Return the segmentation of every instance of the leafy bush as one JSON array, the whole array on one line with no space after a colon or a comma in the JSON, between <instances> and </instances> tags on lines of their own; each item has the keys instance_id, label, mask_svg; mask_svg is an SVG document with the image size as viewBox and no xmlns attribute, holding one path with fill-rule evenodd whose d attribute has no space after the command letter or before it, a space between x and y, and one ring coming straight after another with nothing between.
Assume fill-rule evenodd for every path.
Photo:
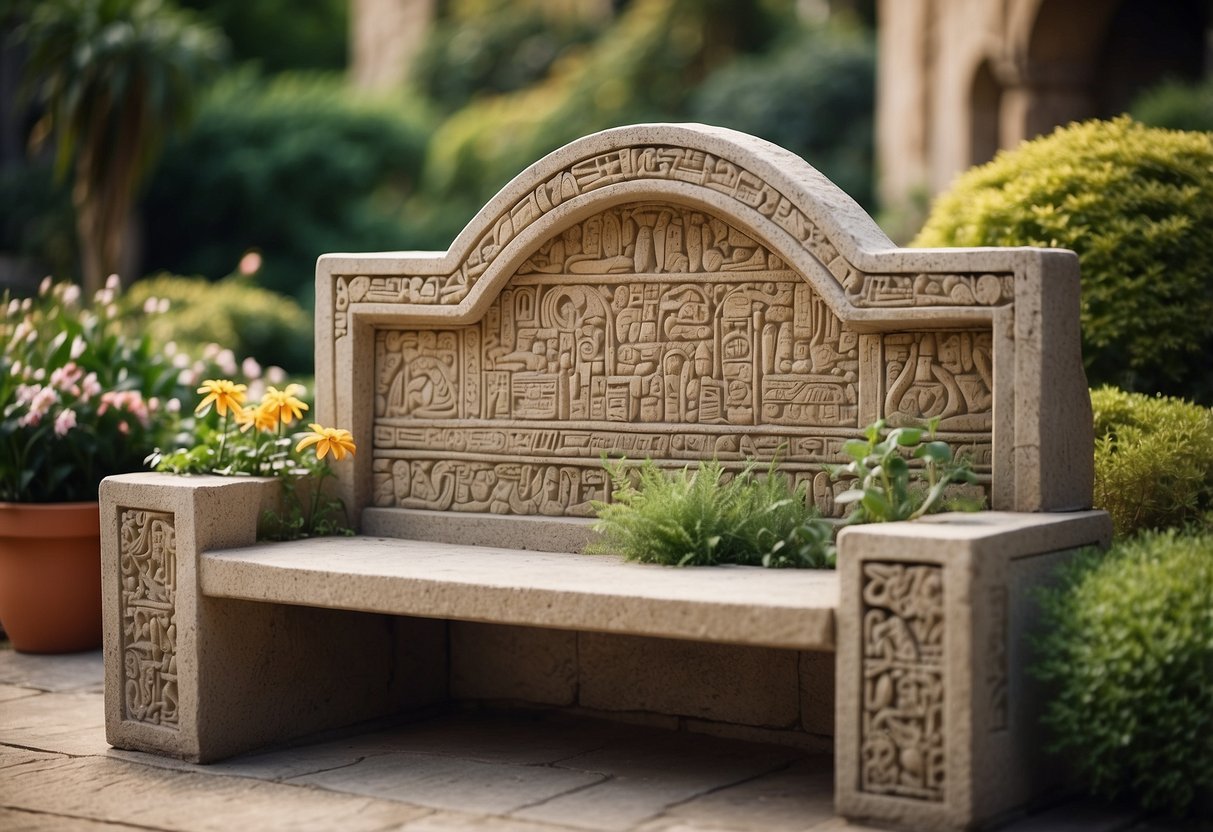
<instances>
[{"instance_id":1,"label":"leafy bush","mask_svg":"<svg viewBox=\"0 0 1213 832\"><path fill-rule=\"evenodd\" d=\"M1146 92L1132 103L1131 113L1137 120L1152 126L1173 129L1195 131L1213 131L1213 75L1200 83L1189 85L1174 81L1167 82Z\"/></svg>"},{"instance_id":2,"label":"leafy bush","mask_svg":"<svg viewBox=\"0 0 1213 832\"><path fill-rule=\"evenodd\" d=\"M759 55L742 57L714 72L692 96L689 113L693 120L737 129L767 139L803 157L862 205L873 207L873 122L875 106L875 50L871 35L863 30L834 26L802 29L780 47Z\"/></svg>"},{"instance_id":3,"label":"leafy bush","mask_svg":"<svg viewBox=\"0 0 1213 832\"><path fill-rule=\"evenodd\" d=\"M431 143L423 195L413 205L417 222L429 229L429 245L446 246L477 209L516 174L547 153L585 135L614 126L645 121L667 121L685 118L690 93L710 72L738 55L768 46L789 17L763 0L633 0L592 46L556 66L545 81L518 92L479 99L456 113L439 128Z\"/></svg>"},{"instance_id":4,"label":"leafy bush","mask_svg":"<svg viewBox=\"0 0 1213 832\"><path fill-rule=\"evenodd\" d=\"M172 341L195 355L209 343L228 345L238 359L252 357L264 365L276 365L297 373L310 373L313 363L313 327L310 315L294 300L253 284L250 279L234 275L213 284L201 278L163 274L136 282L126 294L125 302L134 315L154 300L168 300L168 312L137 318L137 326L144 328L158 344Z\"/></svg>"},{"instance_id":5,"label":"leafy bush","mask_svg":"<svg viewBox=\"0 0 1213 832\"><path fill-rule=\"evenodd\" d=\"M237 61L254 63L267 72L306 69L345 70L347 62L350 3L346 0L311 0L305 3L289 0L178 0L179 5L192 8L223 30L231 45L232 57Z\"/></svg>"},{"instance_id":6,"label":"leafy bush","mask_svg":"<svg viewBox=\"0 0 1213 832\"><path fill-rule=\"evenodd\" d=\"M39 161L26 166L17 165L0 168L0 251L34 259L48 273L72 276L77 270L77 244L73 210L67 184L56 182L50 161Z\"/></svg>"},{"instance_id":7,"label":"leafy bush","mask_svg":"<svg viewBox=\"0 0 1213 832\"><path fill-rule=\"evenodd\" d=\"M450 16L437 21L431 26L408 80L432 102L448 111L462 107L475 97L509 92L522 89L542 79L559 59L592 39L595 29L591 21L582 17L557 14L541 7L522 6L503 0L495 0L489 8L455 9Z\"/></svg>"},{"instance_id":8,"label":"leafy bush","mask_svg":"<svg viewBox=\"0 0 1213 832\"><path fill-rule=\"evenodd\" d=\"M1148 808L1185 812L1200 789L1213 789L1213 535L1183 536L1170 532L1146 535L1119 545L1103 557L1094 552L1075 559L1063 572L1060 585L1042 594L1043 617L1035 671L1055 688L1048 698L1044 721L1053 734L1052 750L1066 754L1091 791L1109 797L1128 792Z\"/></svg>"},{"instance_id":9,"label":"leafy bush","mask_svg":"<svg viewBox=\"0 0 1213 832\"><path fill-rule=\"evenodd\" d=\"M1112 384L1130 390L1167 393L1213 404L1213 378L1205 361L1213 352L1213 134L1179 132L1148 128L1123 117L1111 122L1094 121L1073 125L999 155L992 162L965 173L935 205L914 246L1062 246L1076 250L1081 260L1083 345L1088 376L1093 384Z\"/></svg>"},{"instance_id":10,"label":"leafy bush","mask_svg":"<svg viewBox=\"0 0 1213 832\"><path fill-rule=\"evenodd\" d=\"M633 483L631 472L620 464L608 467L612 483L612 502L596 506L599 516L595 529L603 536L590 547L590 551L621 554L628 560L676 566L702 566L728 563L774 567L825 568L833 565L834 558L830 527L809 504L803 488L793 488L785 476L775 471L773 462L762 477L757 475L753 461L729 480L719 462L700 463L696 471L665 472L649 459L638 470L638 483Z\"/></svg>"},{"instance_id":11,"label":"leafy bush","mask_svg":"<svg viewBox=\"0 0 1213 832\"><path fill-rule=\"evenodd\" d=\"M1144 529L1161 529L1190 523L1213 509L1213 410L1176 399L1130 393L1107 387L1091 392L1096 436L1094 506L1110 512L1117 534L1128 535Z\"/></svg>"},{"instance_id":12,"label":"leafy bush","mask_svg":"<svg viewBox=\"0 0 1213 832\"><path fill-rule=\"evenodd\" d=\"M203 101L191 132L167 147L144 202L148 269L217 277L228 273L246 249L260 248L265 262L261 280L266 287L295 296L311 307L316 257L327 251L373 250L408 247L410 240L398 218L401 205L419 175L427 134L424 117L406 107L356 98L338 77L281 76L265 84L246 73L227 79Z\"/></svg>"}]
</instances>

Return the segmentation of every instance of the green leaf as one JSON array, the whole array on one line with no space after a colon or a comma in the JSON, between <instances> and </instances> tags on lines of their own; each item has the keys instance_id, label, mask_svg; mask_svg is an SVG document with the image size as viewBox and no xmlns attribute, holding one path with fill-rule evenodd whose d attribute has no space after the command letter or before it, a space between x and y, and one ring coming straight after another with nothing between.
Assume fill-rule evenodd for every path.
<instances>
[{"instance_id":1,"label":"green leaf","mask_svg":"<svg viewBox=\"0 0 1213 832\"><path fill-rule=\"evenodd\" d=\"M931 441L921 446L914 452L913 457L920 459L928 459L938 464L944 464L948 462L952 459L952 451L946 442L938 441Z\"/></svg>"}]
</instances>

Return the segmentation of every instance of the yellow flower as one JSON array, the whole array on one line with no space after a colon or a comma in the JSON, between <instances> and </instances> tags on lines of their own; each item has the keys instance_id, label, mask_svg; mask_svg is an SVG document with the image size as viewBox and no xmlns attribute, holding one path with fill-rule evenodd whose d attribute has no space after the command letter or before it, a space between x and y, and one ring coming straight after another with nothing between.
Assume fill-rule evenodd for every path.
<instances>
[{"instance_id":1,"label":"yellow flower","mask_svg":"<svg viewBox=\"0 0 1213 832\"><path fill-rule=\"evenodd\" d=\"M317 458L322 459L331 451L336 460L341 460L347 454L354 455L356 448L352 435L348 430L336 428L327 428L312 422L309 426L312 432L306 433L295 448L296 453L308 447L315 445Z\"/></svg>"},{"instance_id":2,"label":"yellow flower","mask_svg":"<svg viewBox=\"0 0 1213 832\"><path fill-rule=\"evenodd\" d=\"M200 415L213 402L220 416L225 416L230 408L234 413L239 411L244 401L247 388L246 384L237 384L225 379L218 380L204 380L201 387L197 389L198 394L206 393L207 395L196 408L195 412Z\"/></svg>"},{"instance_id":3,"label":"yellow flower","mask_svg":"<svg viewBox=\"0 0 1213 832\"><path fill-rule=\"evenodd\" d=\"M276 416L272 411L265 407L264 403L256 407L245 407L234 412L235 419L242 433L254 427L259 430L270 432L277 430L277 421Z\"/></svg>"},{"instance_id":4,"label":"yellow flower","mask_svg":"<svg viewBox=\"0 0 1213 832\"><path fill-rule=\"evenodd\" d=\"M308 405L296 397L304 391L301 385L289 384L281 391L272 386L268 386L260 407L272 415L276 427L278 422L289 426L295 419L301 419L303 411L309 410Z\"/></svg>"}]
</instances>

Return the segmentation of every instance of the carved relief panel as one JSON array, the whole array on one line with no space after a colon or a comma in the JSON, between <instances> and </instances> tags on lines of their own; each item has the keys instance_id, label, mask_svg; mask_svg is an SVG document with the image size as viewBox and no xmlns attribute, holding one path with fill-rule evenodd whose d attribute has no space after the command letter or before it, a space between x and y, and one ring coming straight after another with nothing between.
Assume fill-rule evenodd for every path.
<instances>
[{"instance_id":1,"label":"carved relief panel","mask_svg":"<svg viewBox=\"0 0 1213 832\"><path fill-rule=\"evenodd\" d=\"M936 801L943 800L945 783L943 634L944 630L943 568L939 566L873 562L863 563L862 591L863 609L862 694L860 732L860 790L869 793Z\"/></svg>"},{"instance_id":2,"label":"carved relief panel","mask_svg":"<svg viewBox=\"0 0 1213 832\"><path fill-rule=\"evenodd\" d=\"M989 331L875 336L875 349L861 362L859 334L845 326L807 281L764 246L723 220L700 211L667 204L634 203L609 209L560 232L526 259L477 324L449 328L378 329L375 334L374 501L376 505L505 513L590 515L592 501L608 498L601 454L676 463L714 457L728 464L777 455L797 481L807 481L822 509L830 513L836 488L821 464L842 462L841 445L861 428L860 387L871 384L893 421L936 416L989 463L991 345ZM376 284L355 287L360 298L374 295Z\"/></svg>"},{"instance_id":3,"label":"carved relief panel","mask_svg":"<svg viewBox=\"0 0 1213 832\"><path fill-rule=\"evenodd\" d=\"M177 729L178 725L176 599L177 575L175 526L172 513L123 508L120 513L119 559L120 563L124 704L126 719Z\"/></svg>"}]
</instances>

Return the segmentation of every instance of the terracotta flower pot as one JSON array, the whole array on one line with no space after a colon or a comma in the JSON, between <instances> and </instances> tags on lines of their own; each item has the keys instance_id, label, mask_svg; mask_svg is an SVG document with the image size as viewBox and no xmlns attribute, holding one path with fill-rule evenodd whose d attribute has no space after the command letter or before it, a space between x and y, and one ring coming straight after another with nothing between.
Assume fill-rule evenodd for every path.
<instances>
[{"instance_id":1,"label":"terracotta flower pot","mask_svg":"<svg viewBox=\"0 0 1213 832\"><path fill-rule=\"evenodd\" d=\"M0 620L16 650L33 653L65 653L99 648L102 638L99 512L97 502L85 503L40 504L0 503Z\"/></svg>"}]
</instances>

